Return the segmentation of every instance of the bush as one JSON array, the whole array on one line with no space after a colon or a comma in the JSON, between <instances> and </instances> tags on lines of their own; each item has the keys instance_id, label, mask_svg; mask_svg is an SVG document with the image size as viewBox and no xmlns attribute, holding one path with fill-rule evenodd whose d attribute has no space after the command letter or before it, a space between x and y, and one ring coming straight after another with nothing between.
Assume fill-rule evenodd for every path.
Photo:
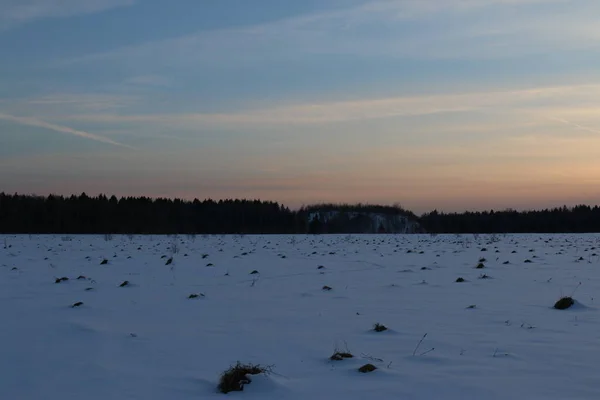
<instances>
[{"instance_id":1,"label":"bush","mask_svg":"<svg viewBox=\"0 0 600 400\"><path fill-rule=\"evenodd\" d=\"M229 369L222 373L218 386L218 390L222 393L228 393L234 391L243 391L244 384L248 384L252 381L249 375L256 375L267 372L267 369L258 365L246 364L242 364L238 361L235 366L231 366Z\"/></svg>"},{"instance_id":2,"label":"bush","mask_svg":"<svg viewBox=\"0 0 600 400\"><path fill-rule=\"evenodd\" d=\"M384 325L379 323L375 323L373 326L373 330L376 332L382 332L388 330L388 328Z\"/></svg>"}]
</instances>

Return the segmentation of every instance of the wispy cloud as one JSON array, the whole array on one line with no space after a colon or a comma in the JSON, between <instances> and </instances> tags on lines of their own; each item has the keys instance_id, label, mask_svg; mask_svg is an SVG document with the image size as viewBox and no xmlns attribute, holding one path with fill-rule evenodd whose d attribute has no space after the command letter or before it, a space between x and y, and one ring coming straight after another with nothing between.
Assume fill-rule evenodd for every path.
<instances>
[{"instance_id":1,"label":"wispy cloud","mask_svg":"<svg viewBox=\"0 0 600 400\"><path fill-rule=\"evenodd\" d=\"M555 51L585 48L597 45L600 33L595 17L600 11L600 3L594 0L581 0L566 9L567 0L390 0L366 2L359 6L275 21L266 24L211 31L203 31L173 39L163 40L57 61L57 65L103 61L137 63L148 66L162 65L177 66L219 65L238 62L266 62L279 59L299 58L309 54L344 54L369 57L436 59L494 59L521 55L551 53ZM557 25L561 25L560 34L555 30Z\"/></svg>"},{"instance_id":2,"label":"wispy cloud","mask_svg":"<svg viewBox=\"0 0 600 400\"><path fill-rule=\"evenodd\" d=\"M237 127L251 125L261 126L270 125L305 124L319 124L407 116L412 116L471 111L481 111L495 113L508 112L529 115L537 118L550 116L542 114L546 106L553 110L557 107L576 104L584 106L600 97L600 84L581 85L548 87L508 91L481 92L367 99L356 101L319 102L269 107L256 110L220 113L158 114L135 115L111 114L81 114L57 116L61 120L78 120L103 123L158 123L176 126L198 127L204 125L232 126Z\"/></svg>"},{"instance_id":3,"label":"wispy cloud","mask_svg":"<svg viewBox=\"0 0 600 400\"><path fill-rule=\"evenodd\" d=\"M0 28L8 28L20 24L40 19L72 16L95 13L118 7L130 6L136 3L136 0L0 0Z\"/></svg>"},{"instance_id":4,"label":"wispy cloud","mask_svg":"<svg viewBox=\"0 0 600 400\"><path fill-rule=\"evenodd\" d=\"M126 84L145 86L155 86L166 87L170 85L170 80L163 76L150 74L146 75L135 76L130 78L125 81Z\"/></svg>"},{"instance_id":5,"label":"wispy cloud","mask_svg":"<svg viewBox=\"0 0 600 400\"><path fill-rule=\"evenodd\" d=\"M121 147L124 147L132 149L132 147L124 144L119 143L111 139L96 135L85 131L79 130L64 126L50 123L29 117L22 117L4 114L0 114L0 120L3 120L15 123L20 124L42 128L58 132L72 135L103 143Z\"/></svg>"},{"instance_id":6,"label":"wispy cloud","mask_svg":"<svg viewBox=\"0 0 600 400\"><path fill-rule=\"evenodd\" d=\"M70 93L57 93L24 99L20 102L29 105L45 107L46 106L50 107L54 106L69 107L81 110L98 111L121 108L127 107L136 103L140 99L136 96L128 95L96 94L94 93L78 94Z\"/></svg>"},{"instance_id":7,"label":"wispy cloud","mask_svg":"<svg viewBox=\"0 0 600 400\"><path fill-rule=\"evenodd\" d=\"M558 118L554 117L548 119L567 125L580 130L586 131L591 133L600 134L600 129L597 129L582 125L562 118Z\"/></svg>"},{"instance_id":8,"label":"wispy cloud","mask_svg":"<svg viewBox=\"0 0 600 400\"><path fill-rule=\"evenodd\" d=\"M63 113L77 114L98 113L107 113L120 112L136 105L141 101L140 97L132 95L89 93L68 93L53 93L27 97L16 98L4 101L0 100L0 114L13 115L17 115L27 117L32 117L43 120L48 120Z\"/></svg>"}]
</instances>

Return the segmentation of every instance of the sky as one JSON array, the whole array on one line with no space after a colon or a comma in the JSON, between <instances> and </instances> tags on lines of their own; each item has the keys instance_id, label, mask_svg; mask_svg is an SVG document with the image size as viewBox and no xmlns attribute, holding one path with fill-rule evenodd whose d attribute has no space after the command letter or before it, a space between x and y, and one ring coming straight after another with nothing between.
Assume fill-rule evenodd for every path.
<instances>
[{"instance_id":1,"label":"sky","mask_svg":"<svg viewBox=\"0 0 600 400\"><path fill-rule=\"evenodd\" d=\"M0 0L0 192L36 194L73 194L197 198L255 198L278 201L290 207L319 202L399 203L414 212L544 208L553 206L600 203L600 4L597 0L195 0Z\"/></svg>"}]
</instances>

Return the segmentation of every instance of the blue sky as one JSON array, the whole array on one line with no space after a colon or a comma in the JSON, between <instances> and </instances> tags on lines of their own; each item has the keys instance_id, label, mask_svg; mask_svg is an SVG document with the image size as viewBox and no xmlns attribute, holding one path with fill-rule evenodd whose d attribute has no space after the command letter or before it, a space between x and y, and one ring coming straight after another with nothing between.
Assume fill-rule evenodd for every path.
<instances>
[{"instance_id":1,"label":"blue sky","mask_svg":"<svg viewBox=\"0 0 600 400\"><path fill-rule=\"evenodd\" d=\"M323 201L398 203L418 212L434 209L452 211L471 209L533 208L600 202L600 30L597 21L600 5L596 0L323 0L298 1L260 0L0 0L0 191L39 194L74 193L213 198L244 197L276 200L292 207Z\"/></svg>"}]
</instances>

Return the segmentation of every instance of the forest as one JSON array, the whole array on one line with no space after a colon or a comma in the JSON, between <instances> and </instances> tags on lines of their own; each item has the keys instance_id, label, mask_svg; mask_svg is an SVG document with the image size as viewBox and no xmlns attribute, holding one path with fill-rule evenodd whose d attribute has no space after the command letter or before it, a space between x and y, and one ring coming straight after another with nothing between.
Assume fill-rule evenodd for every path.
<instances>
[{"instance_id":1,"label":"forest","mask_svg":"<svg viewBox=\"0 0 600 400\"><path fill-rule=\"evenodd\" d=\"M427 232L438 233L585 233L600 232L600 207L596 206L579 205L574 207L564 206L550 209L518 211L513 210L453 213L440 213L435 211L422 215L419 219L420 224Z\"/></svg>"},{"instance_id":2,"label":"forest","mask_svg":"<svg viewBox=\"0 0 600 400\"><path fill-rule=\"evenodd\" d=\"M293 210L276 202L244 199L210 200L153 199L146 197L122 197L99 195L92 198L86 194L66 196L55 195L43 196L0 193L0 233L35 233L39 234L62 233L96 234L100 233L123 234L252 234L365 233L355 219L343 225L338 218L329 222L321 222L318 229L308 221L310 213L335 211L343 215L351 213L389 215L401 215L419 227L415 232L426 233L573 233L600 232L600 207L581 205L569 208L565 206L551 209L524 211L507 210L499 211L448 213L434 211L418 216L396 204L392 206L361 204L316 204Z\"/></svg>"}]
</instances>

